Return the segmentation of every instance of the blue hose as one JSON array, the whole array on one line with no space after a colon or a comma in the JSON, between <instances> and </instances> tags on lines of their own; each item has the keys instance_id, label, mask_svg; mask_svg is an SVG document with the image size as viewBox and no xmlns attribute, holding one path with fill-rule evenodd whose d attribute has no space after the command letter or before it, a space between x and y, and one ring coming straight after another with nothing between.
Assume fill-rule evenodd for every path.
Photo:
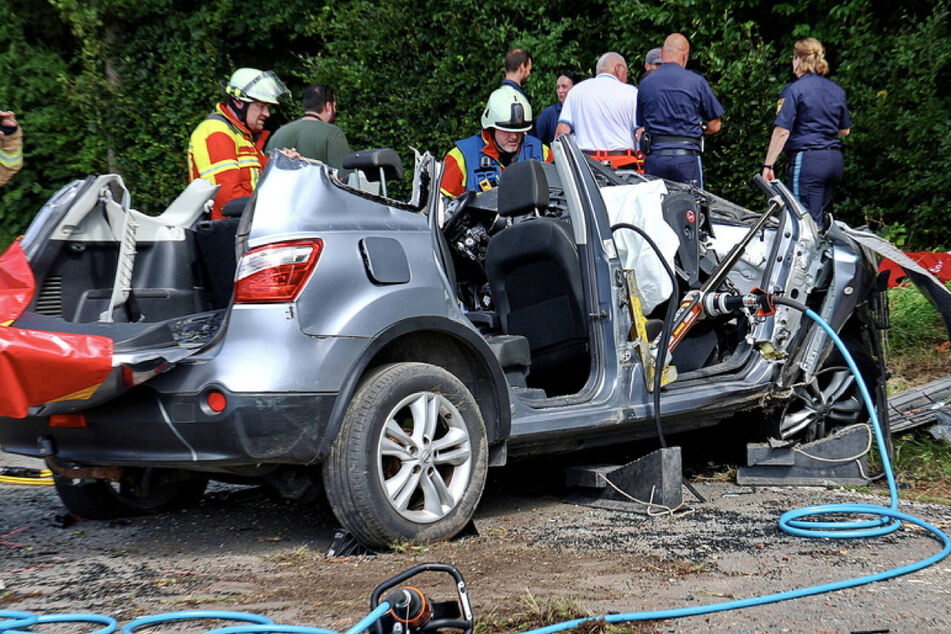
<instances>
[{"instance_id":1,"label":"blue hose","mask_svg":"<svg viewBox=\"0 0 951 634\"><path fill-rule=\"evenodd\" d=\"M855 378L870 417L890 492L890 507L861 504L833 504L807 507L786 512L779 519L779 527L787 533L807 537L844 539L885 535L897 530L904 521L920 526L940 540L944 546L940 552L928 558L911 564L870 575L756 597L694 607L607 615L598 617L581 618L527 631L522 634L546 634L568 630L588 621L603 620L609 623L679 618L713 613L768 604L867 584L892 578L920 570L944 559L951 551L951 538L939 529L922 520L898 511L898 496L892 468L875 408L863 378L851 355L835 331L817 314L801 304L777 297L775 302L801 310L827 332L846 361ZM877 519L852 521L806 521L804 517L847 514L877 517Z\"/></svg>"},{"instance_id":2,"label":"blue hose","mask_svg":"<svg viewBox=\"0 0 951 634\"><path fill-rule=\"evenodd\" d=\"M204 610L191 610L165 613L143 617L132 621L123 627L121 634L134 634L137 629L142 627L177 621L204 620L208 619L244 621L256 624L257 626L266 625L273 625L273 621L266 617L252 613L228 611Z\"/></svg>"},{"instance_id":3,"label":"blue hose","mask_svg":"<svg viewBox=\"0 0 951 634\"><path fill-rule=\"evenodd\" d=\"M875 408L863 378L851 355L835 331L814 312L801 304L777 297L774 302L801 310L826 331L844 358L855 378L870 418L889 489L891 502L889 507L861 504L838 504L811 506L784 513L779 520L780 529L790 534L807 537L841 539L880 536L895 532L905 521L918 526L933 534L944 545L939 553L914 563L875 574L756 597L694 607L627 613L581 618L527 631L522 634L546 634L568 630L586 622L600 620L610 623L681 618L756 606L829 592L889 579L920 570L944 559L951 551L951 538L939 529L922 520L898 511L898 496L892 468ZM217 611L187 611L161 614L133 620L122 629L122 634L135 634L136 628L173 621L208 619L248 621L254 625L233 626L212 630L210 634L251 634L255 632L278 632L290 634L339 634L327 629L275 624L268 618L252 613ZM0 609L0 629L0 633L13 634L42 623L87 622L103 624L107 626L89 634L112 634L118 626L114 618L93 614L70 614L39 616L26 612ZM390 609L390 604L384 601L344 634L361 634ZM845 514L875 518L849 521L831 521L807 520L803 518Z\"/></svg>"},{"instance_id":4,"label":"blue hose","mask_svg":"<svg viewBox=\"0 0 951 634\"><path fill-rule=\"evenodd\" d=\"M41 624L64 623L93 623L106 626L88 634L112 634L118 627L118 622L112 617L106 615L83 613L68 613L61 614L40 616L32 615L22 617L18 620L0 621L0 632L5 632L11 634L36 634L30 631L25 632L19 628L29 628ZM0 612L0 616L6 616L5 612Z\"/></svg>"}]
</instances>

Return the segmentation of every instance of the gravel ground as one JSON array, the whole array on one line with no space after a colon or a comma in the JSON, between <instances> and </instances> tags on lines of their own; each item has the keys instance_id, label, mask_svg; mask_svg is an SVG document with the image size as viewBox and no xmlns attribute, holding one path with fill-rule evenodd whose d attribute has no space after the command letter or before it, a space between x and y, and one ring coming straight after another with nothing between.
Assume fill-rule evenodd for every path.
<instances>
[{"instance_id":1,"label":"gravel ground","mask_svg":"<svg viewBox=\"0 0 951 634\"><path fill-rule=\"evenodd\" d=\"M366 612L368 596L377 583L417 562L441 561L457 565L467 580L477 619L526 611L528 605L566 601L596 614L702 605L865 575L925 558L940 549L937 542L911 526L890 537L859 541L806 540L781 533L775 522L784 510L812 504L861 501L881 504L885 499L836 489L764 487L754 489L723 482L693 482L708 502L700 504L688 498L688 513L655 518L564 504L560 470L543 461L494 471L475 522L479 536L371 557L325 558L336 524L328 510L273 498L263 489L214 485L197 509L109 522L82 521L62 529L55 518L65 512L52 487L0 485L0 608L45 612L90 611L111 614L123 622L142 615L184 609L231 609L263 613L278 622L345 629ZM951 632L951 559L898 579L833 593L744 610L645 624L636 631L679 632L712 631L751 632ZM951 531L951 508L906 502L901 509ZM424 576L418 583L438 600L452 596L444 577ZM0 465L18 464L19 459L0 453Z\"/></svg>"}]
</instances>

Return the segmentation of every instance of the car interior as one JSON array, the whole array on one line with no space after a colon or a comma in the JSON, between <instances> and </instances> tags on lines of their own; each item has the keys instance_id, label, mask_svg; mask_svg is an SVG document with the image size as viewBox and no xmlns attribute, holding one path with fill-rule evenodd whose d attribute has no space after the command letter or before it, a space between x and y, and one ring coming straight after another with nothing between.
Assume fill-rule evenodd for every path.
<instances>
[{"instance_id":1,"label":"car interior","mask_svg":"<svg viewBox=\"0 0 951 634\"><path fill-rule=\"evenodd\" d=\"M504 171L499 187L483 192L468 192L450 203L440 239L440 255L467 316L486 338L515 389L526 388L530 399L576 394L587 384L593 363L589 321L584 292L584 269L574 240L567 203L555 166L537 161L516 162ZM672 263L677 278L673 294L646 314L651 338L660 332L669 301L679 301L688 290L697 289L715 268L719 257L712 245L709 201L690 189L672 186L660 202L660 213L679 241ZM747 320L729 316L699 322L674 352L672 361L682 379L739 369L750 350L743 340L750 326ZM636 173L618 175L592 164L601 187L621 187L648 181Z\"/></svg>"}]
</instances>

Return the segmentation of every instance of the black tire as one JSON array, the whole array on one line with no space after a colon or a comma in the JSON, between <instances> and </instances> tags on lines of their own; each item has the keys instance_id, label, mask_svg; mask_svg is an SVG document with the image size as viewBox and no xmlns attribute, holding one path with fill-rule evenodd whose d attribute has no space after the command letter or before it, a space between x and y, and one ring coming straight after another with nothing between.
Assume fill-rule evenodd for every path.
<instances>
[{"instance_id":1,"label":"black tire","mask_svg":"<svg viewBox=\"0 0 951 634\"><path fill-rule=\"evenodd\" d=\"M375 369L363 379L350 403L328 458L323 465L324 484L331 507L340 524L360 541L370 546L385 547L403 540L423 543L451 538L463 529L470 520L482 495L487 472L487 444L483 420L477 402L460 380L442 368L424 363L395 363Z\"/></svg>"},{"instance_id":2,"label":"black tire","mask_svg":"<svg viewBox=\"0 0 951 634\"><path fill-rule=\"evenodd\" d=\"M804 442L809 442L826 436L841 428L869 421L869 414L860 393L859 387L838 348L833 349L811 383L794 388L792 397L780 416L778 438L797 438ZM873 356L858 337L843 334L842 339L860 372L873 401L877 405L880 374ZM795 426L806 423L803 427L790 431L789 425L794 420Z\"/></svg>"},{"instance_id":3,"label":"black tire","mask_svg":"<svg viewBox=\"0 0 951 634\"><path fill-rule=\"evenodd\" d=\"M125 469L119 482L113 483L105 480L79 481L58 475L55 479L55 487L63 503L70 512L83 518L101 520L120 518L176 510L196 505L202 497L208 482L206 477L178 470L145 468L141 469Z\"/></svg>"}]
</instances>

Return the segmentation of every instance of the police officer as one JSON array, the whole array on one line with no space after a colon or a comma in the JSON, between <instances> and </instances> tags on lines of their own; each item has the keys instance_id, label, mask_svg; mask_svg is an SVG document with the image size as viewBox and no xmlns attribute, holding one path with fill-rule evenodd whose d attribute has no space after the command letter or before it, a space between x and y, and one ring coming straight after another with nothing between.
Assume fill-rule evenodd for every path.
<instances>
[{"instance_id":1,"label":"police officer","mask_svg":"<svg viewBox=\"0 0 951 634\"><path fill-rule=\"evenodd\" d=\"M532 109L525 97L510 86L503 86L492 93L481 118L482 132L456 142L454 148L446 155L443 176L440 187L443 194L456 197L467 191L485 191L499 185L502 170L514 162L532 159L548 162L552 161L552 151L537 138L526 133L532 126Z\"/></svg>"},{"instance_id":2,"label":"police officer","mask_svg":"<svg viewBox=\"0 0 951 634\"><path fill-rule=\"evenodd\" d=\"M662 64L641 81L637 101L637 124L642 129L641 146L647 153L646 173L700 187L704 186L700 154L703 148L702 137L720 131L723 109L704 78L696 73L685 69L689 53L689 42L682 34L674 33L667 37L662 48Z\"/></svg>"},{"instance_id":3,"label":"police officer","mask_svg":"<svg viewBox=\"0 0 951 634\"><path fill-rule=\"evenodd\" d=\"M820 226L824 226L824 211L844 173L840 139L850 133L851 124L844 90L834 82L823 77L829 70L823 45L813 37L795 42L791 68L798 79L784 88L779 98L774 126L762 171L763 178L769 180L775 178L773 169L777 158L784 149L790 160L788 168L788 183L795 196Z\"/></svg>"}]
</instances>

